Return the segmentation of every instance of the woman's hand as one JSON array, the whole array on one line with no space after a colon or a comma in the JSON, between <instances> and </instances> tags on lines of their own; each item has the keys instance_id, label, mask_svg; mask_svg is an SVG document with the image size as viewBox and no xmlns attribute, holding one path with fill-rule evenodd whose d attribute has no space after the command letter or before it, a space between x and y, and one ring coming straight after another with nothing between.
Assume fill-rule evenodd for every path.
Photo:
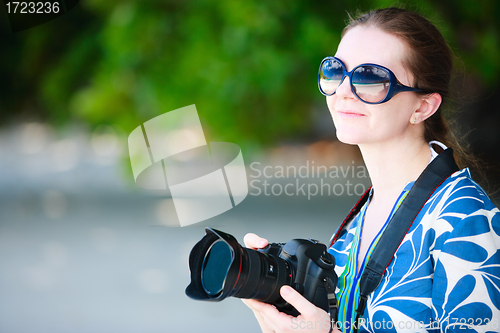
<instances>
[{"instance_id":1,"label":"woman's hand","mask_svg":"<svg viewBox=\"0 0 500 333\"><path fill-rule=\"evenodd\" d=\"M272 305L249 299L243 299L243 301L254 313L258 321L263 333L280 332L330 332L330 317L328 313L312 304L295 290L289 286L286 285L281 288L280 293L283 299L296 308L301 314L297 317L291 316L279 311ZM244 236L245 246L254 250L268 246L268 241L254 234L250 233ZM333 332L342 333L334 328Z\"/></svg>"}]
</instances>

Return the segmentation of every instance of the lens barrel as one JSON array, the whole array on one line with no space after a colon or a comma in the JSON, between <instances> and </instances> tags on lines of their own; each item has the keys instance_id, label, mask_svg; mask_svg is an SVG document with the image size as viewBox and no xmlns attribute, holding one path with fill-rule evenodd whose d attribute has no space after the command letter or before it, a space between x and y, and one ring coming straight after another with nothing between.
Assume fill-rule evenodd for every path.
<instances>
[{"instance_id":1,"label":"lens barrel","mask_svg":"<svg viewBox=\"0 0 500 333\"><path fill-rule=\"evenodd\" d=\"M192 248L190 256L191 283L186 289L186 294L193 299L219 301L231 296L241 298L249 298L277 305L285 304L280 295L281 286L292 283L292 274L287 261L279 257L277 253L265 253L240 246L232 235L210 228L206 228L206 236Z\"/></svg>"},{"instance_id":2,"label":"lens barrel","mask_svg":"<svg viewBox=\"0 0 500 333\"><path fill-rule=\"evenodd\" d=\"M235 288L236 292L232 296L240 298L247 298L254 299L268 303L279 303L281 299L280 292L281 285L290 284L292 276L287 262L283 259L271 254L267 254L247 248L242 248L243 257L242 264L243 262L241 273L236 283ZM233 273L236 274L236 268Z\"/></svg>"}]
</instances>

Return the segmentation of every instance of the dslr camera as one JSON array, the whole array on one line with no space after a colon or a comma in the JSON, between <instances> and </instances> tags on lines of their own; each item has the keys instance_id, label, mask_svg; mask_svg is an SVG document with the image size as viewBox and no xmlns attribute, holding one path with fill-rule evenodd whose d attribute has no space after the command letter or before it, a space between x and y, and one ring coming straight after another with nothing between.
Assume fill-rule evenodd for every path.
<instances>
[{"instance_id":1,"label":"dslr camera","mask_svg":"<svg viewBox=\"0 0 500 333\"><path fill-rule=\"evenodd\" d=\"M210 228L205 228L206 235L192 248L189 259L189 264L191 275L191 282L186 289L186 295L195 300L220 301L230 296L256 300L274 305L280 311L293 316L299 315L298 311L291 305L282 299L280 295L280 288L284 285L291 286L316 306L330 312L335 311L335 317L337 307L335 292L338 278L334 271L335 261L334 257L328 253L325 245L311 239L294 239L286 243L273 243L262 249L254 250L241 246L232 235Z\"/></svg>"}]
</instances>

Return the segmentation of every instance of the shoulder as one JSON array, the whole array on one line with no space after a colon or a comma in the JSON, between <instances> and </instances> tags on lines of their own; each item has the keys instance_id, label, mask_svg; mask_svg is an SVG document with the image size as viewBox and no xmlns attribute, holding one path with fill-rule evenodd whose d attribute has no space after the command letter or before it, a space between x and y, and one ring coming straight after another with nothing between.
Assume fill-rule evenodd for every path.
<instances>
[{"instance_id":1,"label":"shoulder","mask_svg":"<svg viewBox=\"0 0 500 333\"><path fill-rule=\"evenodd\" d=\"M456 319L473 318L480 318L486 322L494 321L498 322L500 305L500 281L490 278L498 273L500 268L500 211L492 202L482 188L471 179L469 171L465 169L455 173L441 185L428 202L434 210L428 216L435 215L432 224L437 232L432 253L435 264L433 279L433 308L438 318L452 318Z\"/></svg>"},{"instance_id":2,"label":"shoulder","mask_svg":"<svg viewBox=\"0 0 500 333\"><path fill-rule=\"evenodd\" d=\"M472 179L468 169L464 169L454 173L443 182L436 190L427 201L423 208L424 213L438 219L443 219L454 226L466 217L480 215L500 218L500 211L495 206L484 190L475 182Z\"/></svg>"},{"instance_id":3,"label":"shoulder","mask_svg":"<svg viewBox=\"0 0 500 333\"><path fill-rule=\"evenodd\" d=\"M432 229L435 236L435 255L444 247L452 242L457 245L463 246L465 241L482 244L494 253L500 246L500 210L496 207L482 188L472 180L468 169L464 169L455 173L444 181L427 201L419 215L419 223L425 228Z\"/></svg>"}]
</instances>

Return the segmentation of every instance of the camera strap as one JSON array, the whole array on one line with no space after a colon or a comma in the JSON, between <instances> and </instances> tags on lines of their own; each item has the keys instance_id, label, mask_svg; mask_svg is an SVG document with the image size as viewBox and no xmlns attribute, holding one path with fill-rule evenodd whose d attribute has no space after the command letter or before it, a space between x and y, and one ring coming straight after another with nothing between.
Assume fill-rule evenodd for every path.
<instances>
[{"instance_id":1,"label":"camera strap","mask_svg":"<svg viewBox=\"0 0 500 333\"><path fill-rule=\"evenodd\" d=\"M356 310L356 318L354 328L355 333L359 327L359 321L365 311L368 295L372 293L382 281L383 276L393 257L418 214L432 194L448 177L459 169L453 157L453 149L447 148L436 157L424 170L415 182L407 195L388 223L372 253L363 271L360 282L360 295L357 309ZM341 231L350 220L357 214L368 199L370 188L361 198L348 215L335 235L332 240L331 245L338 239Z\"/></svg>"},{"instance_id":2,"label":"camera strap","mask_svg":"<svg viewBox=\"0 0 500 333\"><path fill-rule=\"evenodd\" d=\"M334 325L337 319L338 313L338 307L337 300L335 292L336 287L333 281L329 278L326 278L322 281L324 281L325 291L326 289L329 310L330 320L330 329L329 333L333 332Z\"/></svg>"}]
</instances>

